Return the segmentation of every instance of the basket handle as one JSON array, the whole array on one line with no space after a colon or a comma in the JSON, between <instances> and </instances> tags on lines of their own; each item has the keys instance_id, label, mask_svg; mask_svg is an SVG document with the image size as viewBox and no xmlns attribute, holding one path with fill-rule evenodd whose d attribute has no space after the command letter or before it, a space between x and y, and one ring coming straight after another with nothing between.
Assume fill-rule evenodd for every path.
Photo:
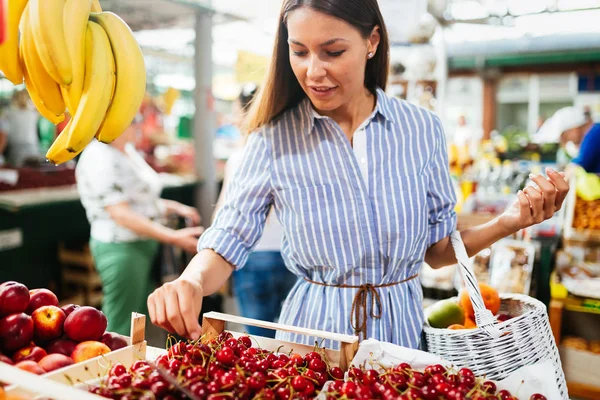
<instances>
[{"instance_id":1,"label":"basket handle","mask_svg":"<svg viewBox=\"0 0 600 400\"><path fill-rule=\"evenodd\" d=\"M493 337L500 337L500 332L496 325L496 320L490 311L486 308L480 291L478 282L473 271L471 260L468 256L462 237L459 231L455 231L451 234L450 239L459 267L460 274L465 283L468 294L474 309L475 319L476 325Z\"/></svg>"}]
</instances>

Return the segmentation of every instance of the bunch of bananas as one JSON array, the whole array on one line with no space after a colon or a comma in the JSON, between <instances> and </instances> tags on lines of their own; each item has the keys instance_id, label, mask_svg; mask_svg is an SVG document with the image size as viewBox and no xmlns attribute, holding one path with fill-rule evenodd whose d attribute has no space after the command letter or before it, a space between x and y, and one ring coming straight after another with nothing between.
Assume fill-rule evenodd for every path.
<instances>
[{"instance_id":1,"label":"bunch of bananas","mask_svg":"<svg viewBox=\"0 0 600 400\"><path fill-rule=\"evenodd\" d=\"M102 12L98 0L8 0L7 36L5 41L0 47L0 69L9 80L16 84L24 83L35 106L42 115L55 124L64 121L67 111L71 116L70 121L53 143L46 156L48 160L56 164L61 164L76 157L94 137L105 143L110 143L123 133L133 120L138 111L144 96L146 87L146 73L143 54L130 29L122 19L110 12Z\"/></svg>"}]
</instances>

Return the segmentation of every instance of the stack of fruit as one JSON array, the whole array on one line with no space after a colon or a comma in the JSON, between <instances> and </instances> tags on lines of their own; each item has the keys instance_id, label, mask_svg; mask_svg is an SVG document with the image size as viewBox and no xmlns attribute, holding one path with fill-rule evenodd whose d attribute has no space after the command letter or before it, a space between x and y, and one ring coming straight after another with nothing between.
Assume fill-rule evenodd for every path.
<instances>
[{"instance_id":1,"label":"stack of fruit","mask_svg":"<svg viewBox=\"0 0 600 400\"><path fill-rule=\"evenodd\" d=\"M363 400L376 399L399 400L517 400L509 391L503 390L498 391L495 383L475 377L474 373L469 369L465 368L455 371L438 364L426 367L422 372L415 370L407 363L403 363L393 368L382 369L378 371L373 369L368 370L353 367L349 371L347 381L337 380L330 385L326 394L327 400L344 399L359 399ZM546 400L546 397L540 394L533 394L529 400Z\"/></svg>"},{"instance_id":2,"label":"stack of fruit","mask_svg":"<svg viewBox=\"0 0 600 400\"><path fill-rule=\"evenodd\" d=\"M48 289L39 289L29 290L25 285L15 282L4 282L0 286L0 362L4 362L33 373L42 374L107 353L114 350L127 346L127 341L123 336L110 332L106 332L107 320L104 314L95 308L70 304L59 308L57 296Z\"/></svg>"},{"instance_id":3,"label":"stack of fruit","mask_svg":"<svg viewBox=\"0 0 600 400\"><path fill-rule=\"evenodd\" d=\"M430 326L435 328L456 330L467 329L473 329L477 327L475 320L474 310L467 291L463 290L457 300L451 299L439 301L427 309L427 319ZM511 319L511 316L499 313L501 302L500 296L495 288L481 282L479 285L483 300L486 308L492 312L499 322L503 322Z\"/></svg>"},{"instance_id":4,"label":"stack of fruit","mask_svg":"<svg viewBox=\"0 0 600 400\"><path fill-rule=\"evenodd\" d=\"M231 333L224 332L216 338L206 343L201 341L185 343L180 342L169 348L168 353L158 357L155 363L157 367L172 375L179 383L200 399L251 399L260 400L278 399L282 400L315 398L326 382L332 379L343 379L344 372L339 367L330 367L319 348L303 356L296 354L279 354L254 347L249 337L245 336L235 339ZM176 399L185 397L165 380L158 371L145 361L136 361L128 371L122 364L113 365L106 380L99 385L90 387L89 391L108 398L125 400L134 399Z\"/></svg>"},{"instance_id":5,"label":"stack of fruit","mask_svg":"<svg viewBox=\"0 0 600 400\"><path fill-rule=\"evenodd\" d=\"M129 27L115 14L101 11L98 0L9 0L8 5L7 36L5 43L0 46L0 69L8 79L17 85L24 82L34 104L41 114L56 125L64 120L67 112L71 115L70 121L48 151L47 158L55 164L63 163L77 156L94 137L107 144L120 136L131 123L138 111L145 93L146 83L146 74L143 54Z\"/></svg>"}]
</instances>

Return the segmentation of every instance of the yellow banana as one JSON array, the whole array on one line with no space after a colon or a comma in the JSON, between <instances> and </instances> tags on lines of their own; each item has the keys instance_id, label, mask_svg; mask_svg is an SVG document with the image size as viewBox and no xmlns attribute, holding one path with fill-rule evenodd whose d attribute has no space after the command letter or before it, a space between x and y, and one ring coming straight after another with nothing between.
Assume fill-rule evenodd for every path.
<instances>
[{"instance_id":1,"label":"yellow banana","mask_svg":"<svg viewBox=\"0 0 600 400\"><path fill-rule=\"evenodd\" d=\"M79 153L94 138L107 112L111 99L111 94L115 82L114 61L108 37L100 25L90 21L87 27L85 48L86 54L86 67L83 91L79 106L73 116L72 125L69 131L66 147L69 152Z\"/></svg>"},{"instance_id":2,"label":"yellow banana","mask_svg":"<svg viewBox=\"0 0 600 400\"><path fill-rule=\"evenodd\" d=\"M82 149L77 152L72 152L68 151L66 146L68 139L69 133L72 127L72 119L64 129L55 140L47 152L46 156L47 160L51 162L56 165L64 163L71 160L77 156L84 149Z\"/></svg>"},{"instance_id":3,"label":"yellow banana","mask_svg":"<svg viewBox=\"0 0 600 400\"><path fill-rule=\"evenodd\" d=\"M23 69L24 79L26 87L33 104L40 113L43 116L55 125L56 125L64 121L65 117L65 114L57 115L55 114L47 108L32 85L26 69Z\"/></svg>"},{"instance_id":4,"label":"yellow banana","mask_svg":"<svg viewBox=\"0 0 600 400\"><path fill-rule=\"evenodd\" d=\"M36 93L47 109L57 116L63 115L66 109L59 86L46 71L39 57L33 36L30 23L25 22L23 25L23 30L21 35L20 50L24 68L27 72L30 83L25 85ZM30 16L30 5L28 5L23 15L24 20Z\"/></svg>"},{"instance_id":5,"label":"yellow banana","mask_svg":"<svg viewBox=\"0 0 600 400\"><path fill-rule=\"evenodd\" d=\"M72 63L67 48L63 18L65 2L65 0L30 0L29 4L30 8L30 24L33 35L40 58L46 70L53 79L58 83L66 86L72 84L73 78Z\"/></svg>"},{"instance_id":6,"label":"yellow banana","mask_svg":"<svg viewBox=\"0 0 600 400\"><path fill-rule=\"evenodd\" d=\"M146 90L146 72L143 54L130 29L124 21L115 14L108 12L90 13L90 19L100 24L108 36L111 45L116 67L116 82L114 94L111 104L97 136L98 140L105 143L110 143L122 134L131 123L138 112Z\"/></svg>"},{"instance_id":7,"label":"yellow banana","mask_svg":"<svg viewBox=\"0 0 600 400\"><path fill-rule=\"evenodd\" d=\"M23 80L23 74L19 59L19 24L24 10L28 0L10 0L6 6L7 14L6 22L7 26L5 42L0 45L0 70L5 74L6 78L16 85L22 84Z\"/></svg>"},{"instance_id":8,"label":"yellow banana","mask_svg":"<svg viewBox=\"0 0 600 400\"><path fill-rule=\"evenodd\" d=\"M61 86L63 97L71 114L75 113L78 107L83 88L85 69L85 40L88 18L91 10L92 0L66 0L64 10L64 17L63 19L68 52L72 61L73 81L68 87Z\"/></svg>"},{"instance_id":9,"label":"yellow banana","mask_svg":"<svg viewBox=\"0 0 600 400\"><path fill-rule=\"evenodd\" d=\"M94 12L102 12L102 9L99 0L92 0L92 7L91 11Z\"/></svg>"}]
</instances>

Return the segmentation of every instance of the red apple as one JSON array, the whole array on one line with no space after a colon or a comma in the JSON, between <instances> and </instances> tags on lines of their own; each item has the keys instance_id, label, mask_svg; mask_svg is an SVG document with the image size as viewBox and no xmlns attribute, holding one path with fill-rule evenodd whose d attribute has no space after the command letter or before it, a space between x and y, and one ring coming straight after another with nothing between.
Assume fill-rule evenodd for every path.
<instances>
[{"instance_id":1,"label":"red apple","mask_svg":"<svg viewBox=\"0 0 600 400\"><path fill-rule=\"evenodd\" d=\"M12 314L26 312L30 299L29 291L26 286L17 282L11 281L0 284L0 318Z\"/></svg>"},{"instance_id":2,"label":"red apple","mask_svg":"<svg viewBox=\"0 0 600 400\"><path fill-rule=\"evenodd\" d=\"M31 341L33 337L34 326L32 318L28 315L24 313L10 315L1 319L0 320L0 347L7 352L11 353L28 345Z\"/></svg>"},{"instance_id":3,"label":"red apple","mask_svg":"<svg viewBox=\"0 0 600 400\"><path fill-rule=\"evenodd\" d=\"M64 312L67 318L74 310L75 310L81 307L78 305L72 304L68 304L61 307L61 308Z\"/></svg>"},{"instance_id":4,"label":"red apple","mask_svg":"<svg viewBox=\"0 0 600 400\"><path fill-rule=\"evenodd\" d=\"M71 358L62 354L51 354L48 355L38 362L38 365L47 372L50 372L73 364L75 362Z\"/></svg>"},{"instance_id":5,"label":"red apple","mask_svg":"<svg viewBox=\"0 0 600 400\"><path fill-rule=\"evenodd\" d=\"M41 341L47 341L59 338L63 332L63 326L66 319L65 311L55 306L42 306L33 312L32 317L34 324L34 334L36 338Z\"/></svg>"},{"instance_id":6,"label":"red apple","mask_svg":"<svg viewBox=\"0 0 600 400\"><path fill-rule=\"evenodd\" d=\"M14 365L16 367L26 371L39 375L46 373L46 371L41 368L35 361L27 360L29 361L22 361Z\"/></svg>"},{"instance_id":7,"label":"red apple","mask_svg":"<svg viewBox=\"0 0 600 400\"><path fill-rule=\"evenodd\" d=\"M75 363L77 363L99 356L110 352L111 351L109 347L103 343L96 341L86 341L78 344L75 348L71 356Z\"/></svg>"},{"instance_id":8,"label":"red apple","mask_svg":"<svg viewBox=\"0 0 600 400\"><path fill-rule=\"evenodd\" d=\"M77 342L90 341L96 341L100 339L106 330L107 324L107 318L102 312L93 307L85 306L77 309L70 314L65 321L64 328L67 337Z\"/></svg>"},{"instance_id":9,"label":"red apple","mask_svg":"<svg viewBox=\"0 0 600 400\"><path fill-rule=\"evenodd\" d=\"M2 354L0 354L0 362L2 362L6 363L10 365L14 365L14 362L8 357Z\"/></svg>"},{"instance_id":10,"label":"red apple","mask_svg":"<svg viewBox=\"0 0 600 400\"><path fill-rule=\"evenodd\" d=\"M40 307L50 305L54 306L58 306L58 299L54 293L47 289L34 289L29 291L30 296L30 300L27 309L27 313L30 315L37 309Z\"/></svg>"},{"instance_id":11,"label":"red apple","mask_svg":"<svg viewBox=\"0 0 600 400\"><path fill-rule=\"evenodd\" d=\"M53 353L62 354L68 356L70 356L77 344L76 342L66 339L57 339L46 346L46 350L48 354L55 354Z\"/></svg>"},{"instance_id":12,"label":"red apple","mask_svg":"<svg viewBox=\"0 0 600 400\"><path fill-rule=\"evenodd\" d=\"M126 338L118 333L110 332L105 332L100 341L108 346L112 351L128 346L128 342Z\"/></svg>"},{"instance_id":13,"label":"red apple","mask_svg":"<svg viewBox=\"0 0 600 400\"><path fill-rule=\"evenodd\" d=\"M32 344L19 350L14 353L12 358L15 363L22 361L26 361L30 360L33 361L38 362L47 355L46 351L42 348Z\"/></svg>"}]
</instances>

